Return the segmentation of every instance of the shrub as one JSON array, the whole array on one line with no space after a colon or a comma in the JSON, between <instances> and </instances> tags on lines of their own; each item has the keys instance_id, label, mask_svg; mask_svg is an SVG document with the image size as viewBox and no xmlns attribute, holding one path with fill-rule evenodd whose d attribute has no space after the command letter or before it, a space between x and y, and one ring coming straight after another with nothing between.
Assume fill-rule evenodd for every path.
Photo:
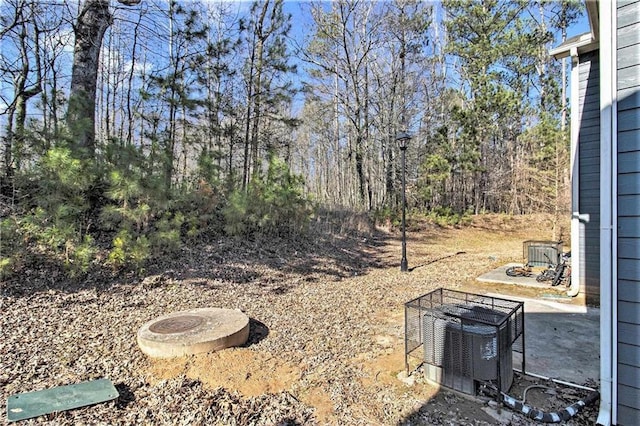
<instances>
[{"instance_id":1,"label":"shrub","mask_svg":"<svg viewBox=\"0 0 640 426\"><path fill-rule=\"evenodd\" d=\"M178 212L173 215L167 212L163 216L156 224L156 228L155 232L151 233L151 245L159 254L174 253L180 248L182 242L181 237L181 228L185 221L184 213Z\"/></svg>"},{"instance_id":2,"label":"shrub","mask_svg":"<svg viewBox=\"0 0 640 426\"><path fill-rule=\"evenodd\" d=\"M150 250L150 244L146 236L138 236L134 239L127 230L121 230L113 240L113 247L110 251L107 260L107 264L117 270L129 266L133 266L140 271L149 256Z\"/></svg>"},{"instance_id":3,"label":"shrub","mask_svg":"<svg viewBox=\"0 0 640 426\"><path fill-rule=\"evenodd\" d=\"M397 210L387 206L374 210L373 218L376 225L385 225L390 226L397 227L401 225L401 210Z\"/></svg>"},{"instance_id":4,"label":"shrub","mask_svg":"<svg viewBox=\"0 0 640 426\"><path fill-rule=\"evenodd\" d=\"M0 221L0 278L4 278L11 275L16 262L23 251L19 249L24 245L21 242L20 230L15 217L11 216Z\"/></svg>"},{"instance_id":5,"label":"shrub","mask_svg":"<svg viewBox=\"0 0 640 426\"><path fill-rule=\"evenodd\" d=\"M181 212L183 219L180 225L182 238L192 241L198 238L221 234L223 231L223 218L221 210L225 199L222 193L221 183L211 183L203 179L199 179L194 189L183 191L178 195L174 204L176 212Z\"/></svg>"},{"instance_id":6,"label":"shrub","mask_svg":"<svg viewBox=\"0 0 640 426\"><path fill-rule=\"evenodd\" d=\"M438 207L431 210L427 215L427 216L431 221L440 226L453 226L469 224L471 221L471 215L469 211L466 211L462 213L454 212L451 207Z\"/></svg>"},{"instance_id":7,"label":"shrub","mask_svg":"<svg viewBox=\"0 0 640 426\"><path fill-rule=\"evenodd\" d=\"M185 180L178 189L167 189L166 180L148 167L149 161L136 147L120 147L115 142L111 148L107 146L97 162L74 157L73 152L65 147L55 147L44 153L29 172L17 173L15 177L23 193L29 194L22 198L20 205L0 222L0 276L12 275L31 258L41 260L42 256L66 267L70 275L75 276L85 273L93 266L106 266L114 270L131 269L142 271L149 258L178 252L185 241L225 232L232 236L268 235L289 236L305 231L312 212L310 201L303 195L303 179L293 175L282 161L272 158L266 174L253 179L247 190L229 190L225 197L225 184L215 180L216 170L204 162L192 182Z\"/></svg>"},{"instance_id":8,"label":"shrub","mask_svg":"<svg viewBox=\"0 0 640 426\"><path fill-rule=\"evenodd\" d=\"M2 221L2 274L6 275L12 272L19 259L33 252L46 256L64 264L73 276L87 271L95 250L93 239L87 234L90 191L93 181L92 173L86 162L74 157L68 148L56 147L47 151L35 167L36 173L16 175L16 180L21 187L28 190L29 196L22 200L24 210Z\"/></svg>"},{"instance_id":9,"label":"shrub","mask_svg":"<svg viewBox=\"0 0 640 426\"><path fill-rule=\"evenodd\" d=\"M228 198L227 205L222 209L225 222L224 230L228 235L237 236L247 236L255 234L290 236L304 231L311 216L310 202L302 193L303 181L301 177L291 174L287 166L281 161L273 157L270 162L267 175L265 179L256 178L252 180L246 192L241 190L232 191Z\"/></svg>"},{"instance_id":10,"label":"shrub","mask_svg":"<svg viewBox=\"0 0 640 426\"><path fill-rule=\"evenodd\" d=\"M97 251L93 238L89 235L85 235L83 238L81 243L77 246L72 246L71 257L67 259L67 263L70 267L71 275L73 276L86 273L88 271L91 264L95 258Z\"/></svg>"}]
</instances>

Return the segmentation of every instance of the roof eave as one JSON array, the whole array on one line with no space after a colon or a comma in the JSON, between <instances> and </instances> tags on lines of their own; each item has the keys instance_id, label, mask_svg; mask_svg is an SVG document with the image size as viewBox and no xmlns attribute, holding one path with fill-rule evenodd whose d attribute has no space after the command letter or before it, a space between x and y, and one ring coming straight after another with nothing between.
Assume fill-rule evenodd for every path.
<instances>
[{"instance_id":1,"label":"roof eave","mask_svg":"<svg viewBox=\"0 0 640 426\"><path fill-rule=\"evenodd\" d=\"M549 54L556 59L561 59L570 56L577 56L578 54L590 52L599 48L599 0L585 0L585 4L590 26L590 31L566 41L554 49L550 50Z\"/></svg>"},{"instance_id":2,"label":"roof eave","mask_svg":"<svg viewBox=\"0 0 640 426\"><path fill-rule=\"evenodd\" d=\"M591 33L594 40L599 40L599 0L586 0L585 3L589 20Z\"/></svg>"},{"instance_id":3,"label":"roof eave","mask_svg":"<svg viewBox=\"0 0 640 426\"><path fill-rule=\"evenodd\" d=\"M575 56L575 55L592 51L599 47L598 41L594 39L592 33L590 32L581 35L576 39L564 43L555 48L550 50L548 53L556 59L561 59L570 56Z\"/></svg>"}]
</instances>

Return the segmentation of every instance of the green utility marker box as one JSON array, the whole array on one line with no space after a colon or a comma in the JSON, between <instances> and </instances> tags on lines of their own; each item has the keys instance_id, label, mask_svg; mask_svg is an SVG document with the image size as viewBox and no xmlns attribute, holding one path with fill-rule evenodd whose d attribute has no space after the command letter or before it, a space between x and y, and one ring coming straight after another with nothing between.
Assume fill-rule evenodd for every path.
<instances>
[{"instance_id":1,"label":"green utility marker box","mask_svg":"<svg viewBox=\"0 0 640 426\"><path fill-rule=\"evenodd\" d=\"M82 407L112 400L118 397L119 393L110 380L106 379L99 379L75 384L57 387L39 391L16 394L8 397L7 404L7 418L10 423L43 415Z\"/></svg>"}]
</instances>

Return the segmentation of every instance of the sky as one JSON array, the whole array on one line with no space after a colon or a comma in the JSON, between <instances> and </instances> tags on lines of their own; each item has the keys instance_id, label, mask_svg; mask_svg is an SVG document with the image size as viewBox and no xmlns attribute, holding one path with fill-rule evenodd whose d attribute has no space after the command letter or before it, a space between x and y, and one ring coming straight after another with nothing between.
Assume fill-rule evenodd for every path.
<instances>
[{"instance_id":1,"label":"sky","mask_svg":"<svg viewBox=\"0 0 640 426\"><path fill-rule=\"evenodd\" d=\"M590 30L590 26L586 10L584 10L578 22L574 24L567 29L567 38L588 32Z\"/></svg>"},{"instance_id":2,"label":"sky","mask_svg":"<svg viewBox=\"0 0 640 426\"><path fill-rule=\"evenodd\" d=\"M303 44L306 37L310 37L313 26L310 16L308 12L311 5L310 0L284 0L284 12L292 14L292 24L290 37L298 43ZM590 27L586 11L585 9L577 22L571 25L567 30L567 38L588 32ZM304 77L304 70L305 64L300 60L295 60L298 67L299 76ZM236 2L235 0L226 0L244 5L250 5L249 1ZM437 7L441 6L443 2L432 2ZM440 11L438 16L443 16L444 12ZM328 6L331 2L330 0L325 2ZM557 36L558 40L561 38Z\"/></svg>"},{"instance_id":3,"label":"sky","mask_svg":"<svg viewBox=\"0 0 640 426\"><path fill-rule=\"evenodd\" d=\"M294 26L292 26L293 36L297 37L310 29L310 23L306 22L309 19L308 14L303 13L302 10L307 9L311 3L307 0L284 0L284 10L287 12L292 14ZM585 10L579 21L568 28L567 36L570 37L589 31L589 24L587 15ZM251 4L247 1L241 1L240 4ZM443 2L433 2L437 5ZM234 0L227 0L230 2L234 2ZM326 1L327 5L331 1Z\"/></svg>"},{"instance_id":4,"label":"sky","mask_svg":"<svg viewBox=\"0 0 640 426\"><path fill-rule=\"evenodd\" d=\"M285 11L292 15L292 25L290 37L300 45L304 44L305 38L310 36L313 27L309 12L310 2L306 0L285 0L284 5ZM590 30L587 16L585 11L577 23L573 24L568 30L568 37L584 33ZM250 1L221 0L225 3L234 3L238 6L238 10L241 11L246 8L247 12L251 5ZM0 82L0 92L7 95L13 90L7 82ZM300 60L296 60L300 74L304 75L304 64ZM0 96L0 112L6 107L4 100ZM442 2L435 2L436 7L442 4ZM69 43L70 53L73 46ZM325 3L329 6L330 0Z\"/></svg>"}]
</instances>

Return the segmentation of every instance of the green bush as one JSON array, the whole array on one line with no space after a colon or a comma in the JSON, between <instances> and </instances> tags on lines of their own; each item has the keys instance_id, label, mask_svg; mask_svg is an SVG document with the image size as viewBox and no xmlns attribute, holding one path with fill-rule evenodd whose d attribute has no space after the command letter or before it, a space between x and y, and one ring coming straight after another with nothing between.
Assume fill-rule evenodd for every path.
<instances>
[{"instance_id":1,"label":"green bush","mask_svg":"<svg viewBox=\"0 0 640 426\"><path fill-rule=\"evenodd\" d=\"M469 211L466 211L462 213L454 212L451 207L438 207L433 209L427 214L427 218L437 225L442 226L455 226L469 224L471 221L471 215Z\"/></svg>"},{"instance_id":2,"label":"green bush","mask_svg":"<svg viewBox=\"0 0 640 426\"><path fill-rule=\"evenodd\" d=\"M65 266L70 276L85 274L93 267L108 267L115 271L126 269L142 271L150 258L177 253L185 243L225 232L233 236L269 235L289 236L304 232L312 214L311 202L303 195L303 178L292 174L283 162L273 158L265 175L254 177L247 190L225 189L225 184L215 180L216 170L204 164L200 173L177 188L167 188L163 177L146 166L149 162L135 147L125 147L121 150L107 148L100 160L91 162L75 157L72 151L63 146L48 150L29 171L15 174L21 191L28 194L10 215L1 221L0 256L0 276L10 276L32 261L46 260Z\"/></svg>"},{"instance_id":3,"label":"green bush","mask_svg":"<svg viewBox=\"0 0 640 426\"><path fill-rule=\"evenodd\" d=\"M390 207L386 206L374 211L373 216L374 221L376 225L389 225L395 227L401 226L401 210L394 209Z\"/></svg>"},{"instance_id":4,"label":"green bush","mask_svg":"<svg viewBox=\"0 0 640 426\"><path fill-rule=\"evenodd\" d=\"M222 193L222 187L220 183L211 183L203 179L199 179L194 188L183 191L177 195L174 205L174 211L181 212L183 219L181 224L180 222L181 235L185 241L193 242L199 238L207 238L211 236L219 235L223 233L223 225L222 206L225 201L225 197Z\"/></svg>"},{"instance_id":5,"label":"green bush","mask_svg":"<svg viewBox=\"0 0 640 426\"><path fill-rule=\"evenodd\" d=\"M72 246L71 257L67 260L67 264L70 268L71 274L73 276L86 273L89 270L90 266L95 258L97 251L97 247L95 246L93 238L89 235L85 235L81 243L76 246Z\"/></svg>"},{"instance_id":6,"label":"green bush","mask_svg":"<svg viewBox=\"0 0 640 426\"><path fill-rule=\"evenodd\" d=\"M16 263L23 252L21 249L23 246L19 227L15 218L11 216L0 221L0 278L5 278L12 275L13 269Z\"/></svg>"},{"instance_id":7,"label":"green bush","mask_svg":"<svg viewBox=\"0 0 640 426\"><path fill-rule=\"evenodd\" d=\"M265 179L256 178L252 180L246 192L241 190L235 190L228 197L227 204L222 211L225 223L224 230L228 235L237 236L247 236L255 234L289 236L304 232L311 216L310 202L303 194L302 190L303 184L302 178L291 174L287 166L282 161L272 158L270 162L267 175Z\"/></svg>"},{"instance_id":8,"label":"green bush","mask_svg":"<svg viewBox=\"0 0 640 426\"><path fill-rule=\"evenodd\" d=\"M151 233L151 246L160 254L164 254L177 252L182 244L181 233L181 228L185 221L185 217L182 212L178 212L173 215L166 213L156 224L156 228L155 232Z\"/></svg>"},{"instance_id":9,"label":"green bush","mask_svg":"<svg viewBox=\"0 0 640 426\"><path fill-rule=\"evenodd\" d=\"M84 161L74 157L68 148L56 147L47 151L36 165L34 173L24 173L16 175L16 184L29 194L22 202L23 210L2 221L2 274L7 275L31 253L47 257L64 265L72 276L86 272L95 254L95 246L93 240L87 233L90 221L88 217L90 192L93 182L91 170Z\"/></svg>"},{"instance_id":10,"label":"green bush","mask_svg":"<svg viewBox=\"0 0 640 426\"><path fill-rule=\"evenodd\" d=\"M121 230L113 240L113 246L108 255L107 264L111 266L116 270L133 266L140 271L148 258L150 253L150 243L146 236L138 236L134 239L130 233L126 230Z\"/></svg>"}]
</instances>

